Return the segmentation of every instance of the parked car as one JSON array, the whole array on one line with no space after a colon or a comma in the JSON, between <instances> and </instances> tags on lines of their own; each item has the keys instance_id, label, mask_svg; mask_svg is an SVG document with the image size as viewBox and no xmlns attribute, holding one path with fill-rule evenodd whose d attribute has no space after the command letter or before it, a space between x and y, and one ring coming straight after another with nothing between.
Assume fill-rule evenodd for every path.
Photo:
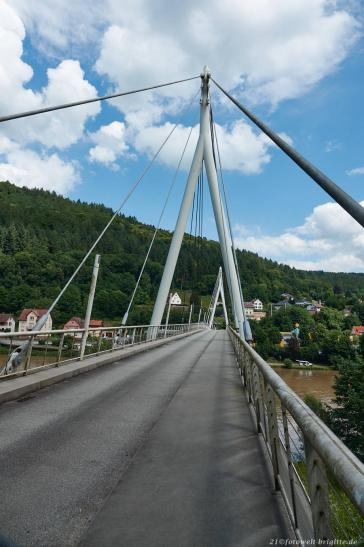
<instances>
[{"instance_id":1,"label":"parked car","mask_svg":"<svg viewBox=\"0 0 364 547\"><path fill-rule=\"evenodd\" d=\"M300 366L311 367L312 365L313 364L308 361L304 360L296 360L296 361L299 365Z\"/></svg>"}]
</instances>

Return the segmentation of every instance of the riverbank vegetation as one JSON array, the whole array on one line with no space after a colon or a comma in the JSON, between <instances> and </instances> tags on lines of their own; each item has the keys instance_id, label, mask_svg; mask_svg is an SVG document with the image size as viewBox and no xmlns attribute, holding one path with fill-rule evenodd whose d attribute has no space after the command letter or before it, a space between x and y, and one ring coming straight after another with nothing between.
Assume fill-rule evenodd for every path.
<instances>
[{"instance_id":1,"label":"riverbank vegetation","mask_svg":"<svg viewBox=\"0 0 364 547\"><path fill-rule=\"evenodd\" d=\"M336 368L337 360L354 358L360 350L352 339L351 331L352 323L356 321L357 317L346 317L342 311L325 307L318 314L312 315L305 309L294 305L278 310L258 323L251 323L257 350L264 358L284 362L285 359L291 359L294 363L297 359L306 360L317 365L324 365ZM293 337L286 345L282 345L282 332L290 332L297 322L300 328L299 341ZM364 347L364 339L360 343Z\"/></svg>"}]
</instances>

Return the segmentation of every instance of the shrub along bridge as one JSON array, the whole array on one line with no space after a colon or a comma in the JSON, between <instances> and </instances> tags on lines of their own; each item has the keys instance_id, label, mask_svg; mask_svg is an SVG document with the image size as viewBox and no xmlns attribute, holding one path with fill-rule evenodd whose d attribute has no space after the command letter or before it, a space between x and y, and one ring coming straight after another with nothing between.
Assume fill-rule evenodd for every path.
<instances>
[{"instance_id":1,"label":"shrub along bridge","mask_svg":"<svg viewBox=\"0 0 364 547\"><path fill-rule=\"evenodd\" d=\"M324 544L336 538L346 545L364 538L364 466L251 347L251 333L244 306L222 176L218 179L219 154L210 100L210 72L205 68L201 76L200 133L150 324L143 326L127 326L128 314L153 245L154 234L123 322L119 327L89 329L99 261L96 256L84 329L44 331L45 315L29 333L0 334L0 338L10 340L9 351L2 365L0 387L2 446L0 466L2 493L1 531L5 540L22 545L147 546L262 546L297 539ZM220 242L227 297L225 306L223 275L220 269L209 309L197 319L180 325L169 324L168 297L186 225L204 165ZM354 218L364 226L363 208L267 127L216 82L218 88ZM50 314L168 140L170 133L48 310ZM90 100L2 117L0 122L62 108L75 107ZM213 321L219 297L223 304L227 329L214 330ZM153 88L91 99L103 100Z\"/></svg>"}]
</instances>

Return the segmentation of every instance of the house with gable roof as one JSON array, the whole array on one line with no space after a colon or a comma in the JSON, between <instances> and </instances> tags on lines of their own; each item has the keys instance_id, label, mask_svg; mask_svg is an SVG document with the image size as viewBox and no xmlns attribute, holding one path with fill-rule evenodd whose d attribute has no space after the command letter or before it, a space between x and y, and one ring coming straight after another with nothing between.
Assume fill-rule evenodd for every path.
<instances>
[{"instance_id":1,"label":"house with gable roof","mask_svg":"<svg viewBox=\"0 0 364 547\"><path fill-rule=\"evenodd\" d=\"M23 309L19 317L18 332L24 332L29 331L33 329L39 319L49 312L47 309ZM49 315L44 325L40 330L47 331L52 330L52 319L51 315Z\"/></svg>"}]
</instances>

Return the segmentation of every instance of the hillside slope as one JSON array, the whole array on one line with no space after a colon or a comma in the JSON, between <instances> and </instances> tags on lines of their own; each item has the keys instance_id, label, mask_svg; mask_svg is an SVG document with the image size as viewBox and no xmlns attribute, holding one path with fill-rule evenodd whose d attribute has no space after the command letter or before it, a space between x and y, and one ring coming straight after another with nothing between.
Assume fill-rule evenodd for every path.
<instances>
[{"instance_id":1,"label":"hillside slope","mask_svg":"<svg viewBox=\"0 0 364 547\"><path fill-rule=\"evenodd\" d=\"M0 182L0 311L17 313L24 307L47 307L75 268L79 261L110 217L112 210L102 205L81 203L41 190L16 187L8 182ZM120 215L115 221L96 250L102 255L100 272L94 310L94 317L121 320L152 235L153 227L140 223L134 218ZM298 297L309 296L313 298L329 299L339 295L355 299L364 294L364 274L340 274L300 271L245 251L237 252L245 298L249 299L258 296L265 302L279 299L282 292L287 291ZM180 290L194 290L202 295L211 293L221 261L219 246L217 242L204 239L199 249L193 239L186 234L174 279L174 286ZM138 295L130 321L147 321L162 273L171 236L168 231L159 231ZM88 292L92 262L91 258L61 301L55 315L56 321L62 322L72 315L83 314Z\"/></svg>"}]
</instances>

